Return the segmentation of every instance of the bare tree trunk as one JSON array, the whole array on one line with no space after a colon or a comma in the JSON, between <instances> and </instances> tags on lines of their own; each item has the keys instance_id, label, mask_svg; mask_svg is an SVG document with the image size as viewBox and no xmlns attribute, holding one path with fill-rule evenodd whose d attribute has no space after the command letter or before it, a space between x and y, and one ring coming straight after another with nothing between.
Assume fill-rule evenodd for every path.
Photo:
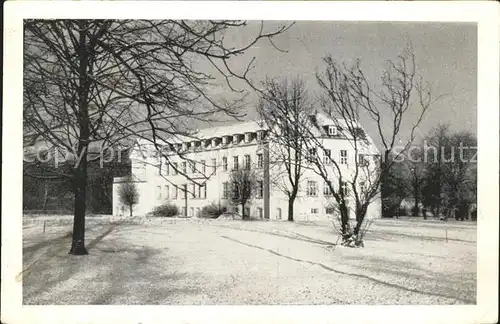
<instances>
[{"instance_id":1,"label":"bare tree trunk","mask_svg":"<svg viewBox=\"0 0 500 324\"><path fill-rule=\"evenodd\" d=\"M354 236L358 236L359 233L362 225L366 216L367 208L369 206L365 205L367 206L362 206L361 208L357 209L356 213L356 219L357 223L353 232Z\"/></svg>"},{"instance_id":2,"label":"bare tree trunk","mask_svg":"<svg viewBox=\"0 0 500 324\"><path fill-rule=\"evenodd\" d=\"M48 181L46 178L44 181L44 197L43 208L43 212L46 213L46 209L48 197Z\"/></svg>"},{"instance_id":3,"label":"bare tree trunk","mask_svg":"<svg viewBox=\"0 0 500 324\"><path fill-rule=\"evenodd\" d=\"M242 210L242 219L246 219L245 210L245 203L243 203L241 204Z\"/></svg>"},{"instance_id":4,"label":"bare tree trunk","mask_svg":"<svg viewBox=\"0 0 500 324\"><path fill-rule=\"evenodd\" d=\"M340 208L341 218L341 231L344 238L347 238L348 234L348 227L349 217L347 209L348 208L344 205L340 205L339 208Z\"/></svg>"},{"instance_id":5,"label":"bare tree trunk","mask_svg":"<svg viewBox=\"0 0 500 324\"><path fill-rule=\"evenodd\" d=\"M291 196L289 197L288 204L288 221L294 221L294 202L296 198L297 194L297 192L292 192Z\"/></svg>"},{"instance_id":6,"label":"bare tree trunk","mask_svg":"<svg viewBox=\"0 0 500 324\"><path fill-rule=\"evenodd\" d=\"M89 129L88 102L87 103L88 87L87 69L88 63L88 55L86 45L86 37L85 35L86 21L83 20L79 22L80 32L79 43L79 78L78 97L79 101L78 114L79 130L80 130L76 161L74 182L75 192L75 200L74 219L72 239L72 244L69 254L78 255L84 255L88 253L85 247L85 223L86 201L87 175L87 152L90 134Z\"/></svg>"},{"instance_id":7,"label":"bare tree trunk","mask_svg":"<svg viewBox=\"0 0 500 324\"><path fill-rule=\"evenodd\" d=\"M413 216L419 216L419 201L420 197L419 196L418 190L419 189L415 188L414 193L415 204L414 205Z\"/></svg>"},{"instance_id":8,"label":"bare tree trunk","mask_svg":"<svg viewBox=\"0 0 500 324\"><path fill-rule=\"evenodd\" d=\"M134 216L133 215L133 208L132 210L133 206L132 204L130 205L129 206L130 217Z\"/></svg>"}]
</instances>

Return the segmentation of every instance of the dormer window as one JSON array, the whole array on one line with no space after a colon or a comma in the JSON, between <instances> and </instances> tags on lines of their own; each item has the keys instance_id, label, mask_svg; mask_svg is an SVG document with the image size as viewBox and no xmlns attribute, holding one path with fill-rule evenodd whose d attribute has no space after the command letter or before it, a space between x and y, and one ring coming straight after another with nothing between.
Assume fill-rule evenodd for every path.
<instances>
[{"instance_id":1,"label":"dormer window","mask_svg":"<svg viewBox=\"0 0 500 324\"><path fill-rule=\"evenodd\" d=\"M205 147L209 147L211 144L212 142L213 144L213 139L211 140L205 140L204 143Z\"/></svg>"},{"instance_id":2,"label":"dormer window","mask_svg":"<svg viewBox=\"0 0 500 324\"><path fill-rule=\"evenodd\" d=\"M182 144L178 143L177 145L176 143L176 149L177 151L181 151L182 147Z\"/></svg>"},{"instance_id":3,"label":"dormer window","mask_svg":"<svg viewBox=\"0 0 500 324\"><path fill-rule=\"evenodd\" d=\"M229 140L229 136L224 136L222 139L222 143L223 145L227 145Z\"/></svg>"},{"instance_id":4,"label":"dormer window","mask_svg":"<svg viewBox=\"0 0 500 324\"><path fill-rule=\"evenodd\" d=\"M233 144L238 144L239 140L239 135L233 135Z\"/></svg>"},{"instance_id":5,"label":"dormer window","mask_svg":"<svg viewBox=\"0 0 500 324\"><path fill-rule=\"evenodd\" d=\"M337 135L337 127L335 126L328 126L328 135L333 136Z\"/></svg>"},{"instance_id":6,"label":"dormer window","mask_svg":"<svg viewBox=\"0 0 500 324\"><path fill-rule=\"evenodd\" d=\"M260 130L262 131L258 131L257 135L257 139L260 141L262 141L264 138L264 131Z\"/></svg>"},{"instance_id":7,"label":"dormer window","mask_svg":"<svg viewBox=\"0 0 500 324\"><path fill-rule=\"evenodd\" d=\"M182 144L182 150L184 150L184 151L188 149L189 147L189 143L185 143L187 142L183 143Z\"/></svg>"},{"instance_id":8,"label":"dormer window","mask_svg":"<svg viewBox=\"0 0 500 324\"><path fill-rule=\"evenodd\" d=\"M217 145L217 138L213 138L211 141L211 145L212 147L216 147Z\"/></svg>"},{"instance_id":9,"label":"dormer window","mask_svg":"<svg viewBox=\"0 0 500 324\"><path fill-rule=\"evenodd\" d=\"M245 136L245 141L246 143L250 142L251 138L252 133L251 135L251 133L246 133Z\"/></svg>"},{"instance_id":10,"label":"dormer window","mask_svg":"<svg viewBox=\"0 0 500 324\"><path fill-rule=\"evenodd\" d=\"M196 149L199 145L199 142L197 141L192 141L191 143L191 147L192 149Z\"/></svg>"}]
</instances>

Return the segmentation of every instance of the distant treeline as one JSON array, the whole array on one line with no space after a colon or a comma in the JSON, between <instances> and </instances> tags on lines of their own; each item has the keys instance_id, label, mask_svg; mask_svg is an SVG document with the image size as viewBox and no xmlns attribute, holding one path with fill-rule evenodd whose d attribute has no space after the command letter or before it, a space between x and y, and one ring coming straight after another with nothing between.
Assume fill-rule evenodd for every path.
<instances>
[{"instance_id":1,"label":"distant treeline","mask_svg":"<svg viewBox=\"0 0 500 324\"><path fill-rule=\"evenodd\" d=\"M431 131L430 135L426 137L420 142L413 145L404 156L397 157L394 153L393 156L395 163L390 173L382 184L383 210L383 217L391 217L403 214L426 217L455 218L459 220L476 218L477 202L477 164L476 160L477 148L477 140L475 134L466 131L458 132L451 132L448 125L440 124Z\"/></svg>"},{"instance_id":2,"label":"distant treeline","mask_svg":"<svg viewBox=\"0 0 500 324\"><path fill-rule=\"evenodd\" d=\"M36 162L24 162L23 167L23 211L28 212L45 213L45 212L54 214L61 213L68 213L72 215L74 206L74 190L71 176L73 168L71 164L60 163L56 168L51 161L43 162ZM88 171L88 182L86 198L87 206L87 210L91 213L108 214L112 214L112 190L113 178L128 175L130 174L130 163L127 153L124 153L122 161L113 161L105 163L101 166L101 162L97 160L89 162Z\"/></svg>"}]
</instances>

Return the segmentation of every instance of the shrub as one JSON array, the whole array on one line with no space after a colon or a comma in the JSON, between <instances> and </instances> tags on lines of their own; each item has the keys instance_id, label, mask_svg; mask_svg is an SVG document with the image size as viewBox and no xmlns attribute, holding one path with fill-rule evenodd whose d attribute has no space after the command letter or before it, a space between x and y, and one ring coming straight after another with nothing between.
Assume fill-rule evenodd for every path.
<instances>
[{"instance_id":1,"label":"shrub","mask_svg":"<svg viewBox=\"0 0 500 324\"><path fill-rule=\"evenodd\" d=\"M214 203L212 203L212 204L204 206L201 210L199 214L200 219L201 218L210 218L214 219L219 217L222 214L227 211L227 207L224 206L220 204Z\"/></svg>"},{"instance_id":2,"label":"shrub","mask_svg":"<svg viewBox=\"0 0 500 324\"><path fill-rule=\"evenodd\" d=\"M158 206L153 209L152 216L157 217L171 217L175 216L179 214L179 210L177 206L167 203L162 205Z\"/></svg>"}]
</instances>

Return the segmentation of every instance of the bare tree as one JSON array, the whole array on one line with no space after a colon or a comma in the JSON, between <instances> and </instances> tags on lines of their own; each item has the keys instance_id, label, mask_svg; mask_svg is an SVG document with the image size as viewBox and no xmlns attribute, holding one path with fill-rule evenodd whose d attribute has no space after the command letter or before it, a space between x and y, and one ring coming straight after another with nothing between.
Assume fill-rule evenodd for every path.
<instances>
[{"instance_id":1,"label":"bare tree","mask_svg":"<svg viewBox=\"0 0 500 324\"><path fill-rule=\"evenodd\" d=\"M267 79L264 83L264 89L261 93L261 96L258 107L259 114L269 130L268 135L270 143L270 158L273 170L284 170L284 172L279 174L275 174L273 178L273 184L288 196L288 221L294 221L294 203L299 191L301 177L304 171L303 164L304 137L302 135L302 125L307 122L308 115L311 110L311 103L304 83L301 78L297 77L291 81L285 79L282 81Z\"/></svg>"},{"instance_id":2,"label":"bare tree","mask_svg":"<svg viewBox=\"0 0 500 324\"><path fill-rule=\"evenodd\" d=\"M323 160L316 157L310 159L310 168L324 179L337 203L340 214L340 230L344 244L359 246L363 244L362 237L364 222L369 204L380 195L380 185L397 158L406 151L413 141L415 130L433 102L429 86L424 84L416 74L415 58L411 51L407 50L394 61L388 61L388 67L381 76L382 86L376 91L364 74L359 60L351 66L339 64L330 56L324 57L325 69L323 73L317 73L317 80L324 94L323 101L324 112L336 125L341 137L348 141L352 149L353 157L347 161L342 161L342 157ZM359 123L360 114L366 117L375 125L378 139L382 146L382 158L372 149L375 144L365 132ZM417 111L417 117L409 129L408 139L402 147L397 147L400 136L404 118L413 106ZM326 154L328 147L324 145L323 137L309 132L307 149ZM355 226L349 225L349 208L355 213ZM305 130L320 129L317 124L316 127L306 127ZM337 185L330 180L333 176L337 179ZM399 151L391 158L396 147Z\"/></svg>"},{"instance_id":3,"label":"bare tree","mask_svg":"<svg viewBox=\"0 0 500 324\"><path fill-rule=\"evenodd\" d=\"M448 125L443 124L439 124L426 139L424 149L426 154L425 183L425 195L424 193L425 204L431 207L436 218L442 214L444 219L446 219L455 213L456 217L461 219L468 209L471 204L475 202L476 180L476 171L475 156L477 152L476 146L477 142L475 135L469 132L450 133Z\"/></svg>"},{"instance_id":4,"label":"bare tree","mask_svg":"<svg viewBox=\"0 0 500 324\"><path fill-rule=\"evenodd\" d=\"M409 196L409 191L410 187L408 179L408 167L406 163L398 162L391 167L380 186L382 201L382 217L399 217L400 209L403 199ZM392 154L390 158L393 158L394 154Z\"/></svg>"},{"instance_id":5,"label":"bare tree","mask_svg":"<svg viewBox=\"0 0 500 324\"><path fill-rule=\"evenodd\" d=\"M413 146L408 152L407 164L409 179L409 183L414 200L414 206L412 209L412 216L418 216L420 211L420 205L422 201L422 192L425 179L425 171L426 165L425 163L423 147L421 146ZM425 212L422 213L425 220L427 216Z\"/></svg>"},{"instance_id":6,"label":"bare tree","mask_svg":"<svg viewBox=\"0 0 500 324\"><path fill-rule=\"evenodd\" d=\"M231 79L247 80L247 74L254 64L253 58L246 67L235 72L229 60L242 54L262 39L269 40L286 30L285 26L266 32L263 23L252 39L240 47L235 47L224 40L224 33L235 32L246 26L245 21L105 20L24 20L24 116L25 130L41 137L55 147L68 150L74 154L74 168L68 176L73 180L75 195L73 236L70 254L87 254L84 242L86 201L88 146L97 141L103 149L131 136L153 139L153 143L167 142L179 134L190 135L189 125L195 120L205 121L224 116L239 118L242 114L240 109L244 101L242 90L233 88ZM237 98L229 102L224 98L219 98L209 90L222 79L226 87L238 94ZM200 66L209 66L204 71Z\"/></svg>"},{"instance_id":7,"label":"bare tree","mask_svg":"<svg viewBox=\"0 0 500 324\"><path fill-rule=\"evenodd\" d=\"M247 215L245 211L245 206L256 196L259 189L258 184L258 175L251 169L239 168L238 170L232 171L229 178L229 182L231 185L232 192L230 197L233 204L240 205L242 208L242 219L248 219L251 215Z\"/></svg>"},{"instance_id":8,"label":"bare tree","mask_svg":"<svg viewBox=\"0 0 500 324\"><path fill-rule=\"evenodd\" d=\"M444 200L445 178L445 163L442 159L446 157L446 151L449 146L449 124L439 124L431 131L430 135L426 137L424 144L424 151L426 162L426 178L424 186L425 194L424 196L425 204L431 208L434 217L439 217L443 210Z\"/></svg>"},{"instance_id":9,"label":"bare tree","mask_svg":"<svg viewBox=\"0 0 500 324\"><path fill-rule=\"evenodd\" d=\"M134 182L129 178L121 185L120 186L118 194L119 196L120 202L128 206L129 208L131 218L133 215L133 206L139 203L139 193L136 186Z\"/></svg>"}]
</instances>

